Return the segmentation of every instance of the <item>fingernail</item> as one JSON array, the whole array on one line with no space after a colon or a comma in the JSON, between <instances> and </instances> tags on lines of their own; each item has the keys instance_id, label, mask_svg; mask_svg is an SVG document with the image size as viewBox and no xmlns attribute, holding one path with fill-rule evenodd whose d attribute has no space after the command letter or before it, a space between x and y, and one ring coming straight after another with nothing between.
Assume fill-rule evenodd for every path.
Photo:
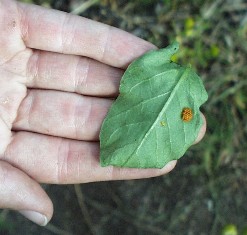
<instances>
[{"instance_id":1,"label":"fingernail","mask_svg":"<svg viewBox=\"0 0 247 235\"><path fill-rule=\"evenodd\" d=\"M48 222L47 217L42 214L39 213L34 211L26 210L22 210L18 212L28 219L37 224L41 226L46 226Z\"/></svg>"}]
</instances>

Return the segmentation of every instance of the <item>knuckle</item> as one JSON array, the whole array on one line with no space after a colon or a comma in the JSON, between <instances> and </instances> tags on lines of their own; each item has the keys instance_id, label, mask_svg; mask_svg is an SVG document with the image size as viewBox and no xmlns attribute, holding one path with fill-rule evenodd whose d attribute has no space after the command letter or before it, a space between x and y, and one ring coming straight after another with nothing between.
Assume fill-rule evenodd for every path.
<instances>
[{"instance_id":1,"label":"knuckle","mask_svg":"<svg viewBox=\"0 0 247 235\"><path fill-rule=\"evenodd\" d=\"M68 160L69 150L69 146L70 145L66 144L64 140L61 140L60 144L59 145L57 154L58 158L57 173L57 183L59 184L63 184L67 182L68 176Z\"/></svg>"},{"instance_id":2,"label":"knuckle","mask_svg":"<svg viewBox=\"0 0 247 235\"><path fill-rule=\"evenodd\" d=\"M91 62L92 61L88 58L78 58L75 70L74 87L74 91L80 94L84 93L87 91L88 85L88 80L90 68Z\"/></svg>"}]
</instances>

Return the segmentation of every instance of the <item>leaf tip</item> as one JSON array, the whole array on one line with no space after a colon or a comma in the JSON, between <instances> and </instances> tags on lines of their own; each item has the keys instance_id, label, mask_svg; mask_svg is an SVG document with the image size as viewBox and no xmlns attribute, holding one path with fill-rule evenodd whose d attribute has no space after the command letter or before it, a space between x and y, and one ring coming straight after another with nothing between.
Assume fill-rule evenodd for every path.
<instances>
[{"instance_id":1,"label":"leaf tip","mask_svg":"<svg viewBox=\"0 0 247 235\"><path fill-rule=\"evenodd\" d=\"M170 60L172 60L172 59L179 49L179 43L176 41L174 41L174 42L165 48L168 52L169 54Z\"/></svg>"},{"instance_id":2,"label":"leaf tip","mask_svg":"<svg viewBox=\"0 0 247 235\"><path fill-rule=\"evenodd\" d=\"M170 46L171 48L174 52L175 53L178 51L179 47L179 43L176 41L174 41Z\"/></svg>"}]
</instances>

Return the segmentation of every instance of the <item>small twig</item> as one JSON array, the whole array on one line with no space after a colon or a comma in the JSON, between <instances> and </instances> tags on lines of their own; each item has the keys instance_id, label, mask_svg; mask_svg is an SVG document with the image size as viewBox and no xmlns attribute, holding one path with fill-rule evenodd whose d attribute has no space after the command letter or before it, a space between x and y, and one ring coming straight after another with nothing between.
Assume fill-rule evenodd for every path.
<instances>
[{"instance_id":1,"label":"small twig","mask_svg":"<svg viewBox=\"0 0 247 235\"><path fill-rule=\"evenodd\" d=\"M78 15L84 12L88 9L95 4L96 4L100 1L98 0L89 0L83 3L75 9L70 13Z\"/></svg>"},{"instance_id":2,"label":"small twig","mask_svg":"<svg viewBox=\"0 0 247 235\"><path fill-rule=\"evenodd\" d=\"M83 215L85 219L85 221L87 225L90 230L91 234L96 234L94 228L94 226L91 220L91 217L89 213L86 205L85 204L85 200L83 195L81 191L80 185L74 185L75 192L77 197L80 208Z\"/></svg>"}]
</instances>

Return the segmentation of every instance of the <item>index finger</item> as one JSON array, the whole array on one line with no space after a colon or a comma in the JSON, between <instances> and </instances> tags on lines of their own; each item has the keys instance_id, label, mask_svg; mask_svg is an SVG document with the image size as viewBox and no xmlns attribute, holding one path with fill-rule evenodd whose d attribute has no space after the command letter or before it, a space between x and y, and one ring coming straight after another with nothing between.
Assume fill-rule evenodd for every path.
<instances>
[{"instance_id":1,"label":"index finger","mask_svg":"<svg viewBox=\"0 0 247 235\"><path fill-rule=\"evenodd\" d=\"M77 55L89 57L112 66L125 68L132 60L138 57L148 50L156 48L150 43L124 31L92 20L55 10L48 9L33 5L18 3L20 15L20 23L23 40L26 46L32 48L60 53Z\"/></svg>"}]
</instances>

